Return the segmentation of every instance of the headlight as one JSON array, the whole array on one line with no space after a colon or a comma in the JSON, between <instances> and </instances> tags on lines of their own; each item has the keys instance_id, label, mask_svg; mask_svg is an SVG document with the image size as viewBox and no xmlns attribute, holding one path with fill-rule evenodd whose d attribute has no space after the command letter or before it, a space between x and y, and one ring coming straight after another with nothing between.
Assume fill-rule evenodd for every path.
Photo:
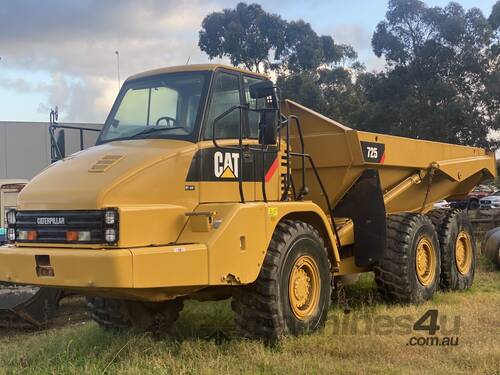
<instances>
[{"instance_id":1,"label":"headlight","mask_svg":"<svg viewBox=\"0 0 500 375\"><path fill-rule=\"evenodd\" d=\"M16 223L16 210L11 210L7 212L7 223L10 225L15 225Z\"/></svg>"},{"instance_id":2,"label":"headlight","mask_svg":"<svg viewBox=\"0 0 500 375\"><path fill-rule=\"evenodd\" d=\"M7 239L10 241L15 241L16 237L15 229L13 228L8 228L7 231Z\"/></svg>"},{"instance_id":3,"label":"headlight","mask_svg":"<svg viewBox=\"0 0 500 375\"><path fill-rule=\"evenodd\" d=\"M109 243L113 243L116 242L116 230L114 229L106 229L105 232L105 241Z\"/></svg>"},{"instance_id":4,"label":"headlight","mask_svg":"<svg viewBox=\"0 0 500 375\"><path fill-rule=\"evenodd\" d=\"M110 210L106 210L104 215L105 223L109 225L114 224L116 224L118 220L117 219L117 211L114 209Z\"/></svg>"},{"instance_id":5,"label":"headlight","mask_svg":"<svg viewBox=\"0 0 500 375\"><path fill-rule=\"evenodd\" d=\"M119 212L117 208L108 208L104 210L104 239L105 243L110 244L115 244L118 242L119 222Z\"/></svg>"}]
</instances>

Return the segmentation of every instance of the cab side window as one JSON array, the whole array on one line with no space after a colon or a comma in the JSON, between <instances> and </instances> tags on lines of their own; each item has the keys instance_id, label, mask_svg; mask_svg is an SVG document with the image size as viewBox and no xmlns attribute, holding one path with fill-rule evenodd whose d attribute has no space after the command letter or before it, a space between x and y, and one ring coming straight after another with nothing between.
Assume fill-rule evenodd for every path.
<instances>
[{"instance_id":1,"label":"cab side window","mask_svg":"<svg viewBox=\"0 0 500 375\"><path fill-rule=\"evenodd\" d=\"M213 133L214 120L220 115L232 107L240 105L240 98L239 79L238 75L231 74L223 72L218 72L212 91L212 98L206 123L204 133L204 139L212 139ZM240 126L240 110L234 109L232 112L217 121L215 137L219 139L239 138Z\"/></svg>"},{"instance_id":2,"label":"cab side window","mask_svg":"<svg viewBox=\"0 0 500 375\"><path fill-rule=\"evenodd\" d=\"M252 77L243 76L243 83L245 99L246 103L248 104L250 109L255 109L259 108L261 109L266 107L266 98L253 99L250 95L250 85L263 81L262 80ZM249 134L249 138L257 139L259 135L259 113L254 111L248 111L248 120Z\"/></svg>"}]
</instances>

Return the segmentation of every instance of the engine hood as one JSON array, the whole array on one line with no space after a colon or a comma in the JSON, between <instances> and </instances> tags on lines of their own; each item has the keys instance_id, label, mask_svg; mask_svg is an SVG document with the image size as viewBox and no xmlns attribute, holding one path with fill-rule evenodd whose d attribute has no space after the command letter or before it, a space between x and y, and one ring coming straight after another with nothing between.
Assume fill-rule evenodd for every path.
<instances>
[{"instance_id":1,"label":"engine hood","mask_svg":"<svg viewBox=\"0 0 500 375\"><path fill-rule=\"evenodd\" d=\"M194 200L195 196L187 197L181 194L184 190L185 177L193 156L198 147L194 144L186 141L155 139L143 139L112 142L96 146L72 155L51 165L34 178L22 191L19 196L18 205L19 210L57 210L96 209L109 206L153 204L173 204ZM178 195L174 190L179 190Z\"/></svg>"}]
</instances>

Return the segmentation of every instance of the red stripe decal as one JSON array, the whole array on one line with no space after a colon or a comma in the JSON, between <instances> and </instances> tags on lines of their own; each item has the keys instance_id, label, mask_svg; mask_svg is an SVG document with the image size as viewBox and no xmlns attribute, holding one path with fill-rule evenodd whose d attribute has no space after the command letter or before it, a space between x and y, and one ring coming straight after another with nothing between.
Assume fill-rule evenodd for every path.
<instances>
[{"instance_id":1,"label":"red stripe decal","mask_svg":"<svg viewBox=\"0 0 500 375\"><path fill-rule=\"evenodd\" d=\"M265 176L265 182L269 182L273 176L278 167L278 157L276 157L276 158L270 167L268 171Z\"/></svg>"},{"instance_id":2,"label":"red stripe decal","mask_svg":"<svg viewBox=\"0 0 500 375\"><path fill-rule=\"evenodd\" d=\"M385 151L380 160L380 163L384 163L385 159Z\"/></svg>"}]
</instances>

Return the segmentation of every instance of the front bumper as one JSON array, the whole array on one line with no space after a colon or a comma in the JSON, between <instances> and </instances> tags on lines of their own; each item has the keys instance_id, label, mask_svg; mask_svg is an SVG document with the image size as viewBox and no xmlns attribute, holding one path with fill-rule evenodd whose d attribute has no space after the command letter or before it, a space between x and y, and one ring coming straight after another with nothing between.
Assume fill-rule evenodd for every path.
<instances>
[{"instance_id":1,"label":"front bumper","mask_svg":"<svg viewBox=\"0 0 500 375\"><path fill-rule=\"evenodd\" d=\"M203 286L208 284L208 271L207 248L204 244L189 244L183 245L150 247L126 249L89 249L67 248L41 248L6 246L0 248L0 281L11 282L15 283L57 287L65 289L82 289L92 292L98 292L97 289L110 289L163 288L193 286Z\"/></svg>"}]
</instances>

